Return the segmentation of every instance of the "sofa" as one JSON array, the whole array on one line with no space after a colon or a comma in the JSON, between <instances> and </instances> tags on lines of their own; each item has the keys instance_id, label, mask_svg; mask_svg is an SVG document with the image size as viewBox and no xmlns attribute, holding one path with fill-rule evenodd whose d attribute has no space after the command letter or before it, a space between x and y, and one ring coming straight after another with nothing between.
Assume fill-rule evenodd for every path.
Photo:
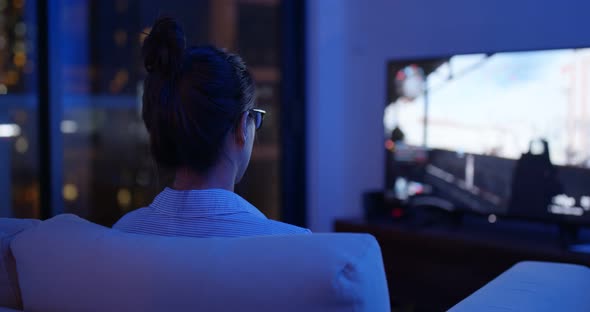
<instances>
[{"instance_id":1,"label":"sofa","mask_svg":"<svg viewBox=\"0 0 590 312\"><path fill-rule=\"evenodd\" d=\"M492 312L501 312L524 311L547 312L561 311L576 312L590 311L590 268L580 265L547 262L525 261L516 264L508 270L462 301L448 311L453 312L467 312L471 311Z\"/></svg>"},{"instance_id":2,"label":"sofa","mask_svg":"<svg viewBox=\"0 0 590 312\"><path fill-rule=\"evenodd\" d=\"M390 305L380 249L375 239L367 234L325 234L202 239L129 234L97 225L70 214L63 214L43 222L36 220L0 219L0 311L270 311L390 311Z\"/></svg>"},{"instance_id":3,"label":"sofa","mask_svg":"<svg viewBox=\"0 0 590 312\"><path fill-rule=\"evenodd\" d=\"M198 239L127 234L91 223L67 213L42 222L38 220L0 219L0 312L15 311L296 311L390 311L390 305L380 249L373 236L363 234L326 234ZM491 312L508 311L590 311L590 268L571 264L526 261L517 264L453 307L452 312L477 311Z\"/></svg>"}]
</instances>

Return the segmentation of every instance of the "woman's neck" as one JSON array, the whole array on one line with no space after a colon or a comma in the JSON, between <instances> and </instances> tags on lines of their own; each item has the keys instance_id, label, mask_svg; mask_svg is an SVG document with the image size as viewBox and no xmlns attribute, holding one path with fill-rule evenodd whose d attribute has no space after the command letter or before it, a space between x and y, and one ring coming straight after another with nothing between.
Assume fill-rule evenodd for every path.
<instances>
[{"instance_id":1,"label":"woman's neck","mask_svg":"<svg viewBox=\"0 0 590 312\"><path fill-rule=\"evenodd\" d=\"M175 179L173 183L172 188L176 190L191 190L214 189L223 189L234 192L234 188L235 174L225 166L216 166L204 174L200 174L188 168L180 168L176 170Z\"/></svg>"}]
</instances>

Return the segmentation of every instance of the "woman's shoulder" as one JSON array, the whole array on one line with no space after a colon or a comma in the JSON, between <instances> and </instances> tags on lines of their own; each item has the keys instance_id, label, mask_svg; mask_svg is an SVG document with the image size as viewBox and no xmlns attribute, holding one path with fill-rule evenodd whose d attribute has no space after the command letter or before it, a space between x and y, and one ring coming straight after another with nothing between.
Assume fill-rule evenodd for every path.
<instances>
[{"instance_id":1,"label":"woman's shoulder","mask_svg":"<svg viewBox=\"0 0 590 312\"><path fill-rule=\"evenodd\" d=\"M126 226L129 222L136 222L138 218L140 218L145 215L148 211L150 207L145 207L143 208L139 208L131 211L122 216L112 227L114 229L119 229Z\"/></svg>"},{"instance_id":2,"label":"woman's shoulder","mask_svg":"<svg viewBox=\"0 0 590 312\"><path fill-rule=\"evenodd\" d=\"M275 235L280 234L310 234L312 233L309 229L305 228L274 220L268 219L270 233Z\"/></svg>"}]
</instances>

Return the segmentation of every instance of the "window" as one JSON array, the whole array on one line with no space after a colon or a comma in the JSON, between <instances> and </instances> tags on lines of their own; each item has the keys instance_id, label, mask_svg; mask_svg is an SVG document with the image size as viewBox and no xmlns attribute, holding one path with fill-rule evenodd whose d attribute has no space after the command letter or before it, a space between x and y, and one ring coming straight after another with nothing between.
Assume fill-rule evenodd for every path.
<instances>
[{"instance_id":1,"label":"window","mask_svg":"<svg viewBox=\"0 0 590 312\"><path fill-rule=\"evenodd\" d=\"M268 111L264 126L258 133L249 169L236 191L273 219L281 219L282 170L281 117L281 39L281 0L217 0L185 1L129 0L85 0L75 1L51 0L47 3L30 0L0 0L0 191L0 217L20 217L37 218L63 212L73 213L97 223L109 226L130 210L145 206L171 181L171 174L157 169L149 153L148 136L140 116L142 85L145 74L139 49L154 20L161 15L173 16L184 26L190 44L212 44L241 55L250 69L258 86L258 105ZM41 203L42 190L51 190L52 203ZM37 27L38 23L45 24L45 15L38 15L46 6L49 27ZM40 53L41 42L48 42L49 53ZM41 176L46 165L51 168L48 179ZM51 96L39 96L48 89ZM48 109L50 118L40 113ZM37 64L49 64L49 71L44 67Z\"/></svg>"},{"instance_id":2,"label":"window","mask_svg":"<svg viewBox=\"0 0 590 312\"><path fill-rule=\"evenodd\" d=\"M5 0L0 0L0 191L0 217L19 217L34 218L39 216L38 159L37 95L36 91L37 75L35 55L36 29L35 2L20 0L11 1Z\"/></svg>"}]
</instances>

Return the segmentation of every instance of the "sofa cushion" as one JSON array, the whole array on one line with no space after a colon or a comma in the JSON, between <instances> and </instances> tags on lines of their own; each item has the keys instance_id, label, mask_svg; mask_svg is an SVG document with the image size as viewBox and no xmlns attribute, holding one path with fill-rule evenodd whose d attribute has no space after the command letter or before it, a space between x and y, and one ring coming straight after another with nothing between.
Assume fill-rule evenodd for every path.
<instances>
[{"instance_id":1,"label":"sofa cushion","mask_svg":"<svg viewBox=\"0 0 590 312\"><path fill-rule=\"evenodd\" d=\"M10 247L10 243L17 234L29 228L33 227L40 222L39 220L25 219L0 218L0 306L17 309L21 309L22 305L16 270L16 265Z\"/></svg>"},{"instance_id":2,"label":"sofa cushion","mask_svg":"<svg viewBox=\"0 0 590 312\"><path fill-rule=\"evenodd\" d=\"M25 310L38 311L389 311L389 299L380 250L375 238L366 234L325 234L231 238L184 238L128 234L87 222L72 215L62 215L44 222L35 228L20 235L13 241L13 251L18 264L18 270Z\"/></svg>"},{"instance_id":3,"label":"sofa cushion","mask_svg":"<svg viewBox=\"0 0 590 312\"><path fill-rule=\"evenodd\" d=\"M452 312L473 311L487 311L491 312L510 311L581 311L590 311L590 301L588 297L588 289L590 289L590 269L584 266L572 264L526 261L518 263L451 309Z\"/></svg>"}]
</instances>

